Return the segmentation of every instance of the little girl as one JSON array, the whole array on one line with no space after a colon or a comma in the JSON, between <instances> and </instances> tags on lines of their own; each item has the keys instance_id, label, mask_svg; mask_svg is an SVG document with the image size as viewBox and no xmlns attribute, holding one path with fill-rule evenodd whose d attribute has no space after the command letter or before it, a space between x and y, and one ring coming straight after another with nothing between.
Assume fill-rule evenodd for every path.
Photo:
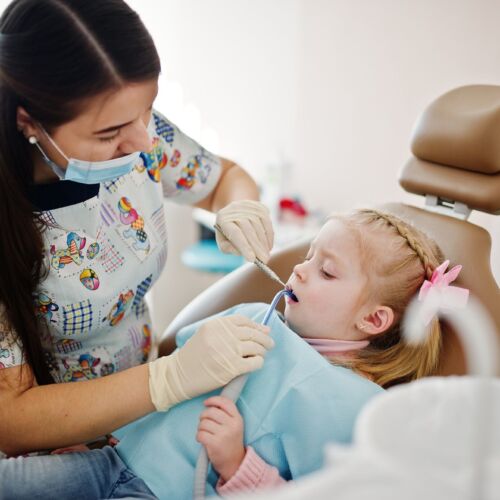
<instances>
[{"instance_id":1,"label":"little girl","mask_svg":"<svg viewBox=\"0 0 500 500\"><path fill-rule=\"evenodd\" d=\"M383 387L413 380L434 373L438 363L442 331L437 317L432 320L426 343L420 346L410 346L402 341L400 329L401 319L409 302L444 258L437 244L420 231L392 215L374 210L360 210L348 215L335 215L328 220L312 243L304 262L295 266L287 284L300 301L296 303L288 298L284 315L286 324L333 364L346 366ZM212 465L219 474L217 489L219 494L279 485L284 482L277 469L264 462L250 446L244 447L243 436L244 422L235 404L227 398L216 396L204 401L207 408L200 416L197 440L205 446Z\"/></svg>"},{"instance_id":2,"label":"little girl","mask_svg":"<svg viewBox=\"0 0 500 500\"><path fill-rule=\"evenodd\" d=\"M269 323L275 347L267 354L263 369L251 374L236 405L214 393L184 402L163 413L152 414L117 431L116 435L122 441L115 447L56 456L27 458L22 473L0 462L0 475L16 492L38 493L30 469L37 471L43 465L43 482L48 499L63 477L67 499L74 493L68 475L73 474L88 485L103 484L99 495L114 498L111 492L118 478L103 478L103 462L120 459L129 481L144 481L143 498L151 498L151 492L159 498L189 498L192 493L195 463L200 448L196 440L205 446L213 467L208 479L209 492L222 494L277 485L319 469L322 465L324 444L329 441L350 442L355 418L365 403L384 388L434 373L439 359L441 332L437 318L430 320L428 337L424 345L410 346L403 342L400 330L402 316L410 301L442 262L443 257L437 245L421 232L392 215L372 210L360 210L348 215L335 215L328 220L314 240L304 261L296 266L288 282L300 302L287 302L283 321L275 314ZM266 304L242 304L217 316L239 313L260 323L267 308ZM181 347L197 329L196 323L180 330L176 343ZM60 460L50 467L50 459ZM138 490L134 488L134 496L141 497ZM15 489L13 478L21 489Z\"/></svg>"}]
</instances>

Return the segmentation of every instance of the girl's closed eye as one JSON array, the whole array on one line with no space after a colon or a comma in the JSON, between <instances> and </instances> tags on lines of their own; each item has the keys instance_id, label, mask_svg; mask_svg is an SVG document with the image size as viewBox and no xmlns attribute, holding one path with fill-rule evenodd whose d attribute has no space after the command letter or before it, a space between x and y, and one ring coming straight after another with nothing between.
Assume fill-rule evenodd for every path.
<instances>
[{"instance_id":1,"label":"girl's closed eye","mask_svg":"<svg viewBox=\"0 0 500 500\"><path fill-rule=\"evenodd\" d=\"M323 268L321 268L321 272L323 276L327 279L334 279L335 277L335 275L334 275Z\"/></svg>"}]
</instances>

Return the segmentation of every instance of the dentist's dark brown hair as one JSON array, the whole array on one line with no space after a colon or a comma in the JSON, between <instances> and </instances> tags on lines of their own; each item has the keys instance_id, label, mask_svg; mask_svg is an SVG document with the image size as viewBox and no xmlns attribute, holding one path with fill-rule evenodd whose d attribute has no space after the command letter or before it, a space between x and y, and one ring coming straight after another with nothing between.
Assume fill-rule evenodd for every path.
<instances>
[{"instance_id":1,"label":"dentist's dark brown hair","mask_svg":"<svg viewBox=\"0 0 500 500\"><path fill-rule=\"evenodd\" d=\"M43 235L44 225L28 199L28 192L35 179L31 154L32 148L21 131L17 129L16 117L18 106L24 108L31 118L43 124L46 129L52 130L78 116L84 100L121 87L128 83L142 82L159 77L160 61L151 37L137 14L123 0L13 0L0 17L0 229L0 336L6 331L12 332L22 345L26 362L30 365L39 385L53 382L42 350L40 332L43 325L36 317L34 303L36 289L45 274Z\"/></svg>"}]
</instances>

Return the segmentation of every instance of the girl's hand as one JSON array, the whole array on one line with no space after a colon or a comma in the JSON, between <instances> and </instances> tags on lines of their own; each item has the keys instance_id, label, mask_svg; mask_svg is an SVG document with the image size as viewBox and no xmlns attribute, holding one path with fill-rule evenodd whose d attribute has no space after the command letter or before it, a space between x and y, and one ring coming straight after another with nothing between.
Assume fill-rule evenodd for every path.
<instances>
[{"instance_id":1,"label":"girl's hand","mask_svg":"<svg viewBox=\"0 0 500 500\"><path fill-rule=\"evenodd\" d=\"M225 482L231 478L239 467L245 456L245 448L243 444L243 420L236 406L230 399L220 396L215 396L208 399L203 403L208 407L201 413L196 440L205 446L209 458L214 468Z\"/></svg>"}]
</instances>

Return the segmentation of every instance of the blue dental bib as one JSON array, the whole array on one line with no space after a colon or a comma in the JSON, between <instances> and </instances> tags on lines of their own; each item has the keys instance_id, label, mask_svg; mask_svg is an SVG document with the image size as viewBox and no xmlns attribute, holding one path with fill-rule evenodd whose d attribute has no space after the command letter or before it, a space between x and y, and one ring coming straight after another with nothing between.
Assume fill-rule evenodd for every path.
<instances>
[{"instance_id":1,"label":"blue dental bib","mask_svg":"<svg viewBox=\"0 0 500 500\"><path fill-rule=\"evenodd\" d=\"M266 462L276 467L284 479L295 479L315 471L322 467L324 445L330 442L347 443L351 441L354 422L360 410L369 399L383 391L381 387L347 369L332 365L285 325L274 311L268 324L271 328L271 335L275 341L275 347L267 353L263 368L250 375L237 404L245 422L244 445L251 445ZM177 405L166 412L156 412L124 427L113 433L121 440L116 449L121 457L134 472L145 481L154 494L161 499L183 499L192 497L196 461L201 445L195 440L200 414L205 408L202 401L221 392L217 390ZM268 304L241 304L218 315L242 314L259 323L263 320ZM183 328L177 335L177 344L180 348L199 327L199 322ZM216 472L209 470L207 494L215 495Z\"/></svg>"}]
</instances>

